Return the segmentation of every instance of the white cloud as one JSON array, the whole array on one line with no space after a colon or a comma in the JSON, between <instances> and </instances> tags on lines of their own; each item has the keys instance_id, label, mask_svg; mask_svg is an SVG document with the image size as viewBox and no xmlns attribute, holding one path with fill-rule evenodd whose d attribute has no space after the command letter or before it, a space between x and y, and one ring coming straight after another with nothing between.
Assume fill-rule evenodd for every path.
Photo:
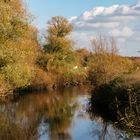
<instances>
[{"instance_id":1,"label":"white cloud","mask_svg":"<svg viewBox=\"0 0 140 140\"><path fill-rule=\"evenodd\" d=\"M139 0L137 4L135 5L115 5L108 7L97 7L85 12L78 17L76 16L70 18L69 21L74 25L75 29L74 37L75 39L77 35L77 39L76 41L79 45L80 43L79 42L82 42L81 45L89 47L87 42L89 42L90 38L96 34L102 33L106 35L113 36L117 39L120 40L124 40L122 44L122 41L119 42L122 47L127 42L128 45L130 40L131 42L131 46L133 41L135 45L139 45L140 44L140 40L137 38L140 38L140 0ZM131 47L129 46L126 50ZM78 39L81 40L78 42ZM84 43L85 40L85 45Z\"/></svg>"},{"instance_id":2,"label":"white cloud","mask_svg":"<svg viewBox=\"0 0 140 140\"><path fill-rule=\"evenodd\" d=\"M114 29L110 32L111 35L115 37L125 37L123 38L131 37L133 34L134 32L130 29L132 28L130 28L126 26L126 28L125 26L122 30Z\"/></svg>"},{"instance_id":3,"label":"white cloud","mask_svg":"<svg viewBox=\"0 0 140 140\"><path fill-rule=\"evenodd\" d=\"M70 18L69 21L71 22L77 19L77 16L74 16Z\"/></svg>"}]
</instances>

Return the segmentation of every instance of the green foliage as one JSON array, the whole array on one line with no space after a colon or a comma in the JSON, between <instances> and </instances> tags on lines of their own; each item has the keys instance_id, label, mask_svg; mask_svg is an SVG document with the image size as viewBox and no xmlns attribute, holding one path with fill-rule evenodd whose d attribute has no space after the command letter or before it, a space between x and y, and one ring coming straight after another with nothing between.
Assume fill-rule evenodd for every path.
<instances>
[{"instance_id":1,"label":"green foliage","mask_svg":"<svg viewBox=\"0 0 140 140\"><path fill-rule=\"evenodd\" d=\"M73 42L66 37L72 30L72 25L70 25L66 19L62 17L52 17L51 21L49 21L48 34L48 36L46 38L46 45L44 45L44 58L47 59L43 63L49 66L50 65L56 69L61 66L65 66L66 64L71 63L74 61L75 57L74 58L74 53L71 46L72 43Z\"/></svg>"},{"instance_id":2,"label":"green foliage","mask_svg":"<svg viewBox=\"0 0 140 140\"><path fill-rule=\"evenodd\" d=\"M26 64L22 64L21 66L21 63L14 63L16 64L8 65L2 70L2 72L4 75L5 81L11 85L15 88L22 87L29 85L34 73L33 72L32 68L30 68L32 67Z\"/></svg>"},{"instance_id":3,"label":"green foliage","mask_svg":"<svg viewBox=\"0 0 140 140\"><path fill-rule=\"evenodd\" d=\"M77 84L81 83L85 80L87 76L85 68L79 65L78 59L74 52L75 51L69 50L68 49L66 50L60 51L52 54L48 53L43 53L40 57L38 61L39 66L43 68L47 73L52 73L52 75L54 75L56 79L56 83L59 84L66 85L66 84L70 85L73 84Z\"/></svg>"},{"instance_id":4,"label":"green foliage","mask_svg":"<svg viewBox=\"0 0 140 140\"><path fill-rule=\"evenodd\" d=\"M45 44L44 47L45 52L51 53L56 52L58 52L66 48L69 48L71 45L71 41L65 38L61 37L50 36L46 39L48 39L46 46Z\"/></svg>"},{"instance_id":5,"label":"green foliage","mask_svg":"<svg viewBox=\"0 0 140 140\"><path fill-rule=\"evenodd\" d=\"M55 79L55 83L52 83L52 85L61 86L77 84L81 83L82 81L86 79L86 72L82 66L80 59L80 56L72 47L73 42L66 36L70 34L72 30L72 26L65 18L61 17L53 17L49 22L48 32L48 36L46 38L46 43L43 48L43 50L37 62L40 68L43 68L46 72L51 73L53 73L50 75L54 75Z\"/></svg>"}]
</instances>

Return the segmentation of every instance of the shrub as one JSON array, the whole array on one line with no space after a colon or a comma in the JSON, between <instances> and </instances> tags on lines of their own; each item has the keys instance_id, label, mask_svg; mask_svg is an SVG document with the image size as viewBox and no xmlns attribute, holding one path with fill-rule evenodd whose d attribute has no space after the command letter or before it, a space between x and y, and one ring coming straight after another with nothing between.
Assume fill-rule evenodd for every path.
<instances>
[{"instance_id":1,"label":"shrub","mask_svg":"<svg viewBox=\"0 0 140 140\"><path fill-rule=\"evenodd\" d=\"M23 87L29 85L31 82L31 80L34 74L34 72L32 68L31 66L30 68L30 66L26 64L22 64L22 66L21 68L21 64L15 63L17 64L7 65L5 68L2 72L4 74L5 80L10 85L14 88Z\"/></svg>"},{"instance_id":2,"label":"shrub","mask_svg":"<svg viewBox=\"0 0 140 140\"><path fill-rule=\"evenodd\" d=\"M140 82L129 82L123 78L117 78L112 81L111 81L107 84L101 85L94 90L93 91L93 92L91 100L91 106L90 110L93 114L94 115L100 116L106 121L112 121L116 127L118 127L128 132L129 135L134 136L139 136L140 128L140 114L140 90L139 86Z\"/></svg>"},{"instance_id":3,"label":"shrub","mask_svg":"<svg viewBox=\"0 0 140 140\"><path fill-rule=\"evenodd\" d=\"M129 72L132 66L133 66L131 61L126 58L124 58L120 57L117 53L116 42L115 44L114 40L102 37L97 37L99 38L95 39L92 41L93 49L94 50L92 54L88 57L89 75L89 79L93 84L100 85L106 83L107 83L112 80L116 77L120 76L121 74Z\"/></svg>"}]
</instances>

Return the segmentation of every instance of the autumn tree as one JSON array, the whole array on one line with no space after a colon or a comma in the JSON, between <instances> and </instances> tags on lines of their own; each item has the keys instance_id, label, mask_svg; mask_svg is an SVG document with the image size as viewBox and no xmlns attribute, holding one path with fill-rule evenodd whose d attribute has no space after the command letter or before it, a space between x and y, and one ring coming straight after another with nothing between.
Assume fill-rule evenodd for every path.
<instances>
[{"instance_id":1,"label":"autumn tree","mask_svg":"<svg viewBox=\"0 0 140 140\"><path fill-rule=\"evenodd\" d=\"M30 26L28 15L26 10L23 5L22 1L18 0L8 0L10 1L1 0L0 3L0 87L1 91L10 89L14 89L19 87L23 87L29 85L34 73L33 66L35 60L38 43L36 38L37 34L37 30L31 25Z\"/></svg>"},{"instance_id":2,"label":"autumn tree","mask_svg":"<svg viewBox=\"0 0 140 140\"><path fill-rule=\"evenodd\" d=\"M63 17L55 16L57 17L52 17L52 19L48 22L48 26L46 39L46 43L44 46L44 52L41 56L40 60L39 61L40 65L41 65L46 68L47 72L50 69L56 69L61 67L62 68L63 66L66 67L66 65L72 63L74 59L74 52L72 46L72 42L68 37L68 36L72 31L73 27L72 26L68 21L68 20Z\"/></svg>"},{"instance_id":3,"label":"autumn tree","mask_svg":"<svg viewBox=\"0 0 140 140\"><path fill-rule=\"evenodd\" d=\"M19 38L17 37L21 37L24 34L27 29L28 25L27 16L25 10L22 5L22 2L19 0L15 0L7 1L1 0L0 3L0 22L1 20L0 25L0 43L4 43L10 40L15 40Z\"/></svg>"},{"instance_id":4,"label":"autumn tree","mask_svg":"<svg viewBox=\"0 0 140 140\"><path fill-rule=\"evenodd\" d=\"M73 28L71 24L68 21L68 20L63 17L57 16L56 17L52 17L52 18L48 23L48 27L47 34L48 34L46 38L47 43L44 47L44 50L48 52L55 52L60 50L63 49L70 47L72 43L73 42L66 37L71 33Z\"/></svg>"},{"instance_id":5,"label":"autumn tree","mask_svg":"<svg viewBox=\"0 0 140 140\"><path fill-rule=\"evenodd\" d=\"M80 63L78 56L76 52L73 48L73 42L70 38L70 36L69 36L72 31L73 28L66 18L57 16L56 17L52 17L52 18L48 23L47 33L46 38L46 43L43 48L43 51L38 61L39 66L43 68L47 73L51 73L51 75L55 76L56 80L55 80L57 84L65 84L80 83L77 81L82 81L81 78L81 77L85 77L85 74L83 70L79 65L78 63Z\"/></svg>"}]
</instances>

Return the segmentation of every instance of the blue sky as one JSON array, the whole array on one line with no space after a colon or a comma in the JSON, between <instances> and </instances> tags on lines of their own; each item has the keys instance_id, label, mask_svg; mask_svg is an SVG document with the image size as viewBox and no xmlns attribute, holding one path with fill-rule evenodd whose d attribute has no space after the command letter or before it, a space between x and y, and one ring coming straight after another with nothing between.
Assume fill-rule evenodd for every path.
<instances>
[{"instance_id":1,"label":"blue sky","mask_svg":"<svg viewBox=\"0 0 140 140\"><path fill-rule=\"evenodd\" d=\"M136 3L137 0L25 0L27 4L29 10L35 17L35 23L40 29L45 27L48 20L53 16L58 16L56 15L67 17L65 18L69 18L72 16L77 16L81 14L87 10L94 8L92 7L103 6L110 6L116 4L127 4L131 5Z\"/></svg>"},{"instance_id":2,"label":"blue sky","mask_svg":"<svg viewBox=\"0 0 140 140\"><path fill-rule=\"evenodd\" d=\"M139 56L140 54L136 51L140 50L140 0L84 0L31 0L25 0L29 11L33 14L35 18L34 23L38 28L40 30L44 29L44 31L47 27L47 21L51 19L52 16L63 16L67 18L71 23L74 27L74 30L71 36L72 38L75 42L75 46L79 48L84 48L82 47L90 48L91 46L90 42L92 38L93 38L99 34L103 34L109 36L113 36L117 40L120 52L120 54L124 55L133 56Z\"/></svg>"}]
</instances>

